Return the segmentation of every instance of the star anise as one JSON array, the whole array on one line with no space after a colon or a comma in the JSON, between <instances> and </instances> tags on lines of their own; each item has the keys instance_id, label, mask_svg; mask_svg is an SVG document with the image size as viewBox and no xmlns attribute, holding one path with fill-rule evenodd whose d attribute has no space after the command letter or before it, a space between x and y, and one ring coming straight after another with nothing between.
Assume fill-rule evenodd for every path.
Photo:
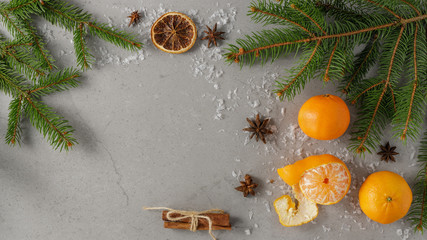
<instances>
[{"instance_id":1,"label":"star anise","mask_svg":"<svg viewBox=\"0 0 427 240\"><path fill-rule=\"evenodd\" d=\"M208 45L208 49L210 46L212 42L216 47L217 45L217 39L221 39L224 40L224 38L219 35L221 35L225 33L226 32L217 32L217 23L215 23L213 30L207 26L208 31L203 31L208 35L204 37L203 36L202 40L209 40Z\"/></svg>"},{"instance_id":2,"label":"star anise","mask_svg":"<svg viewBox=\"0 0 427 240\"><path fill-rule=\"evenodd\" d=\"M381 160L384 161L389 162L390 160L394 162L395 162L395 158L394 155L400 154L396 152L395 153L396 146L392 147L390 145L388 141L387 144L384 146L381 145L380 147L382 151L381 151L376 154L381 155Z\"/></svg>"},{"instance_id":3,"label":"star anise","mask_svg":"<svg viewBox=\"0 0 427 240\"><path fill-rule=\"evenodd\" d=\"M133 11L130 16L127 17L130 18L129 24L128 27L130 27L132 25L136 25L139 21L141 17L141 16L138 11Z\"/></svg>"},{"instance_id":4,"label":"star anise","mask_svg":"<svg viewBox=\"0 0 427 240\"><path fill-rule=\"evenodd\" d=\"M253 133L250 135L250 139L252 139L255 135L256 137L256 138L257 143L260 138L266 145L265 135L271 134L274 133L270 130L266 128L270 120L271 119L264 119L262 122L258 113L255 120L256 121L252 121L248 118L246 118L246 119L250 125L250 127L248 128L244 128L243 131L247 131Z\"/></svg>"},{"instance_id":5,"label":"star anise","mask_svg":"<svg viewBox=\"0 0 427 240\"><path fill-rule=\"evenodd\" d=\"M255 194L254 188L255 188L259 185L257 184L252 182L252 179L250 175L246 174L245 177L245 181L240 181L241 186L234 188L238 191L243 192L244 197L246 197L250 194L254 196L255 196L256 192Z\"/></svg>"}]
</instances>

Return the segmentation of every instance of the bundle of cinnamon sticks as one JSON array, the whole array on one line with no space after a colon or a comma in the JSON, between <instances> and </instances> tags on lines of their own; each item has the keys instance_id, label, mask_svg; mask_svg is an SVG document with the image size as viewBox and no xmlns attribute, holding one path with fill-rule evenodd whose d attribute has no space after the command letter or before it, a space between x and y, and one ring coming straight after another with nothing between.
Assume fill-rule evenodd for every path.
<instances>
[{"instance_id":1,"label":"bundle of cinnamon sticks","mask_svg":"<svg viewBox=\"0 0 427 240\"><path fill-rule=\"evenodd\" d=\"M206 213L204 214L200 214L210 218L212 222L212 230L231 230L230 219L229 214L225 213ZM185 218L179 221L169 221L167 217L168 211L162 211L162 219L164 222L164 228L177 229L183 229L187 230L190 229L191 222L191 218ZM198 225L197 230L209 230L209 224L207 220L208 219L200 218L198 220ZM177 213L173 213L170 217L175 218L183 216Z\"/></svg>"}]
</instances>

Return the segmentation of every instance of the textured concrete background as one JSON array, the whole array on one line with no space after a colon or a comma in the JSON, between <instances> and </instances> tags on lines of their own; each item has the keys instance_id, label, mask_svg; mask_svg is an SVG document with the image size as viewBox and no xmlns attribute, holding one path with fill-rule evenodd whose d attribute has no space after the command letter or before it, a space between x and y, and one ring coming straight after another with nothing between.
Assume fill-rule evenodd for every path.
<instances>
[{"instance_id":1,"label":"textured concrete background","mask_svg":"<svg viewBox=\"0 0 427 240\"><path fill-rule=\"evenodd\" d=\"M164 229L160 212L143 211L142 206L167 206L172 208L201 210L221 207L232 215L233 231L214 233L220 239L424 239L420 234L414 234L408 222L403 219L388 225L381 225L368 220L358 207L357 192L364 178L374 171L389 170L402 174L412 186L417 169L415 164L417 143L403 146L387 131L384 141L390 139L400 153L396 163L379 162L378 155L367 155L365 159L355 158L345 150L349 138L348 133L338 140L325 142L306 138L297 127L296 115L301 104L313 95L337 92L333 83L323 86L319 80L313 80L293 102L279 102L271 92L273 82L297 61L291 57L281 59L272 65L247 67L240 70L238 66L225 64L219 48L205 49L206 42L198 41L191 51L173 57L154 48L148 34L152 21L168 9L189 14L196 22L201 33L205 24L219 23L220 29L228 32L220 47L253 30L262 29L246 16L248 1L171 0L155 1L126 0L122 1L73 1L75 4L89 11L102 21L127 29L126 17L131 10L138 9L143 11L143 22L132 29L146 43L143 50L137 53L129 53L97 39L87 39L98 61L93 70L83 73L81 87L43 99L75 126L79 144L69 153L53 151L43 138L28 122L24 122L24 140L21 148L0 144L0 239L11 240L29 239L33 240L82 239L101 240L134 239L210 239L206 232L192 233L188 231ZM278 177L275 169L309 155L331 153L346 161L352 173L353 182L351 190L344 200L334 206L321 206L318 218L312 223L293 228L282 228L272 205L273 200L290 190ZM60 67L75 65L71 34L40 20L38 27L43 34ZM247 134L240 130L247 125L245 118L258 112L272 118L272 127L275 132L266 145L247 140ZM239 174L250 173L260 185L257 189L257 196L245 198L233 188L239 185ZM0 95L0 131L5 134L9 98ZM272 184L266 182L271 179L277 180ZM356 113L351 108L353 120Z\"/></svg>"}]
</instances>

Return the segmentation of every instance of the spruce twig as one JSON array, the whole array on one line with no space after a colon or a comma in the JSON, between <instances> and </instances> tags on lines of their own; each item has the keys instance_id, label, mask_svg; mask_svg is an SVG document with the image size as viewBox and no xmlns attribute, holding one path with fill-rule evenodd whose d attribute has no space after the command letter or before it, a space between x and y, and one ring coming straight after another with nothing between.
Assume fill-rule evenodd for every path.
<instances>
[{"instance_id":1,"label":"spruce twig","mask_svg":"<svg viewBox=\"0 0 427 240\"><path fill-rule=\"evenodd\" d=\"M415 183L413 187L413 200L411 208L408 214L408 218L411 222L415 229L415 230L419 231L423 233L424 229L427 229L427 133L425 131L423 141L422 139L418 157L418 163L420 166L420 170L417 175L415 179Z\"/></svg>"},{"instance_id":2,"label":"spruce twig","mask_svg":"<svg viewBox=\"0 0 427 240\"><path fill-rule=\"evenodd\" d=\"M70 68L59 70L53 65L54 60L46 48L44 42L32 25L32 15L39 15L54 24L73 32L74 48L76 53L77 65L83 70L89 69L94 60L86 44L85 38L88 33L99 37L104 40L129 50L134 50L139 48L143 45L136 40L134 36L105 25L97 23L90 14L71 4L60 0L13 0L8 3L0 2L0 20L15 39L9 41L0 35L0 90L13 98L9 105L9 111L8 128L6 134L6 142L12 145L21 144L21 122L24 117L28 118L31 124L40 131L54 149L68 150L77 143L72 134L74 130L63 117L59 116L54 110L42 102L41 98L46 95L67 90L78 86L80 74L77 70Z\"/></svg>"}]
</instances>

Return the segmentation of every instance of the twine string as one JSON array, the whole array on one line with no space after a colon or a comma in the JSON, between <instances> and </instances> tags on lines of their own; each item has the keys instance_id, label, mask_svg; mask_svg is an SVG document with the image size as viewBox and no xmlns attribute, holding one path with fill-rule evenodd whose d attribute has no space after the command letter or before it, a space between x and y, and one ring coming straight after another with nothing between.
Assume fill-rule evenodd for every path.
<instances>
[{"instance_id":1,"label":"twine string","mask_svg":"<svg viewBox=\"0 0 427 240\"><path fill-rule=\"evenodd\" d=\"M209 233L213 240L217 240L216 239L212 232L212 220L207 216L202 214L213 213L224 213L224 211L220 209L213 209L202 211L191 211L177 210L165 207L144 207L144 210L168 210L168 213L166 215L167 220L176 222L185 219L190 218L191 221L189 230L193 232L196 232L198 227L200 217L201 218L206 219L209 225ZM173 214L180 214L181 216L176 217L172 217Z\"/></svg>"}]
</instances>

